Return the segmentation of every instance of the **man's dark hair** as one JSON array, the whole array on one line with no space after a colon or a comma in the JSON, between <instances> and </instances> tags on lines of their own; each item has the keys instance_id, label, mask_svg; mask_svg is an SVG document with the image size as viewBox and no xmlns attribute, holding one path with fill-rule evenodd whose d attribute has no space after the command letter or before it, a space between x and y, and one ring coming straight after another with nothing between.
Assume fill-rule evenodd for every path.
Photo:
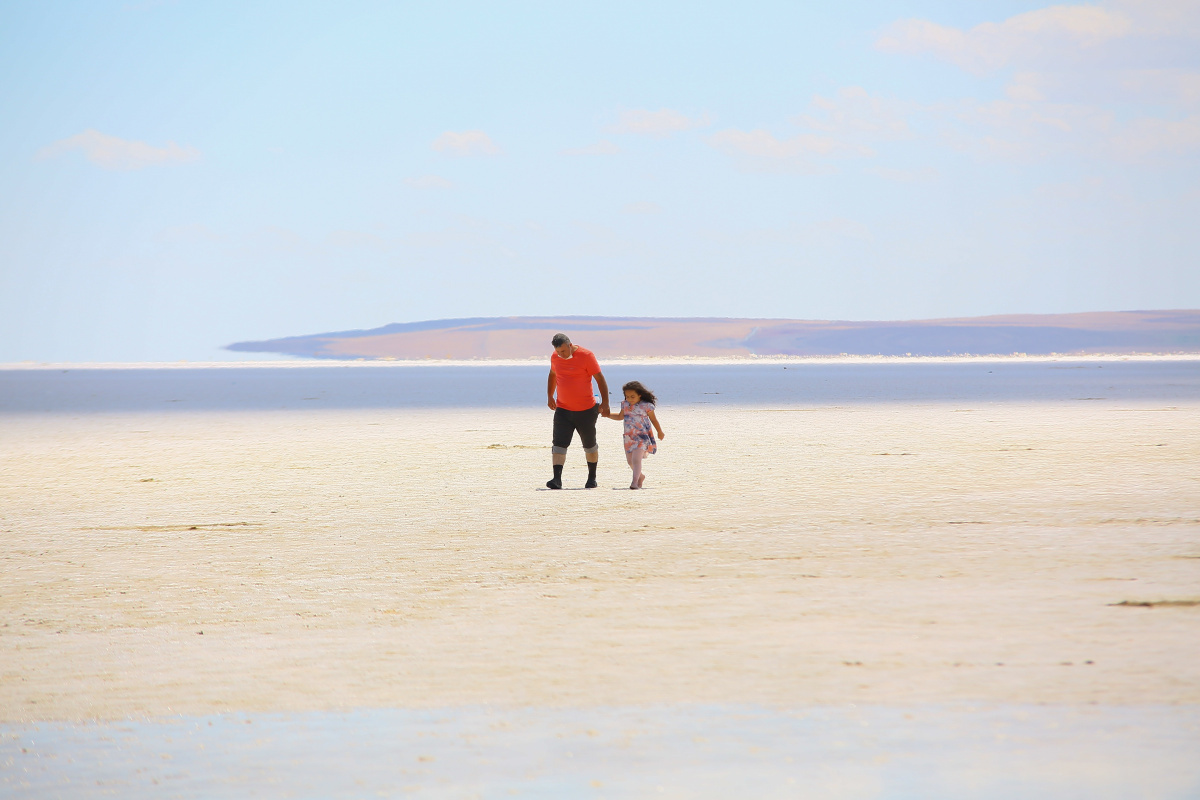
<instances>
[{"instance_id":1,"label":"man's dark hair","mask_svg":"<svg viewBox=\"0 0 1200 800\"><path fill-rule=\"evenodd\" d=\"M570 340L568 336L562 333L556 333L553 337L551 341L553 347L557 348L565 344L570 343Z\"/></svg>"}]
</instances>

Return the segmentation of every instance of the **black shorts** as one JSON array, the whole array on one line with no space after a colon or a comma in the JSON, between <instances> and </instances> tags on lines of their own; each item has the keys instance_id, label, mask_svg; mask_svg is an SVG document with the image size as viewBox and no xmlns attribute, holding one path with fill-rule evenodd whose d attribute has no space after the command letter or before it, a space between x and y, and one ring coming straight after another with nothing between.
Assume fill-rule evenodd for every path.
<instances>
[{"instance_id":1,"label":"black shorts","mask_svg":"<svg viewBox=\"0 0 1200 800\"><path fill-rule=\"evenodd\" d=\"M581 411L573 411L558 407L554 413L552 446L564 451L570 446L575 431L578 431L581 442L585 450L593 450L597 447L596 426L599 414L599 403L592 408Z\"/></svg>"}]
</instances>

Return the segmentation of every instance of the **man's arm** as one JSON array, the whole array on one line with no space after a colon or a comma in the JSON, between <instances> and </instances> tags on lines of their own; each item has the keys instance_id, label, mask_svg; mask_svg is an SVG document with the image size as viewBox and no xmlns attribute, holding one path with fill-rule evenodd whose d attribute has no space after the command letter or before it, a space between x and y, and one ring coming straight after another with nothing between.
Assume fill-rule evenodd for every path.
<instances>
[{"instance_id":1,"label":"man's arm","mask_svg":"<svg viewBox=\"0 0 1200 800\"><path fill-rule=\"evenodd\" d=\"M554 396L556 385L556 376L552 368L548 377L547 389L548 405L551 410L557 410L557 404Z\"/></svg>"},{"instance_id":2,"label":"man's arm","mask_svg":"<svg viewBox=\"0 0 1200 800\"><path fill-rule=\"evenodd\" d=\"M596 382L599 389L601 399L600 402L600 411L601 415L608 417L610 413L609 398L609 392L607 384L602 372L598 371L594 376Z\"/></svg>"}]
</instances>

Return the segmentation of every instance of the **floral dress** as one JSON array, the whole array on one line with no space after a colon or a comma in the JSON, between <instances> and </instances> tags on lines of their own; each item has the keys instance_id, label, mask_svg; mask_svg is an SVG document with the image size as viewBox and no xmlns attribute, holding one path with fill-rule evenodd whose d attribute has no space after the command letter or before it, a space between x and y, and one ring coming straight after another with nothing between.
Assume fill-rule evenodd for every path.
<instances>
[{"instance_id":1,"label":"floral dress","mask_svg":"<svg viewBox=\"0 0 1200 800\"><path fill-rule=\"evenodd\" d=\"M639 449L644 450L646 454L652 454L656 452L657 448L649 413L655 409L655 404L643 401L632 405L623 400L620 407L624 415L624 425L623 442L626 452L630 453Z\"/></svg>"}]
</instances>

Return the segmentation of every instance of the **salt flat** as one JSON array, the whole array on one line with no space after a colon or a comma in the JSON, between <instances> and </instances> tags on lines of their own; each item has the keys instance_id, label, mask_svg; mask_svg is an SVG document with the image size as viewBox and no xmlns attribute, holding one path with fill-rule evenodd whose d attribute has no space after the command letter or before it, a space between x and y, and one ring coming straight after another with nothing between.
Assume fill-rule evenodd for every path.
<instances>
[{"instance_id":1,"label":"salt flat","mask_svg":"<svg viewBox=\"0 0 1200 800\"><path fill-rule=\"evenodd\" d=\"M648 464L647 491L629 492L616 423L601 422L601 489L547 492L549 410L512 408L11 415L0 417L0 670L0 720L8 723L213 713L467 706L632 706L648 704L735 703L794 707L815 704L1200 704L1200 402L1013 402L757 408L663 405L659 414L669 436ZM569 487L583 484L582 454L574 448L564 478Z\"/></svg>"}]
</instances>

